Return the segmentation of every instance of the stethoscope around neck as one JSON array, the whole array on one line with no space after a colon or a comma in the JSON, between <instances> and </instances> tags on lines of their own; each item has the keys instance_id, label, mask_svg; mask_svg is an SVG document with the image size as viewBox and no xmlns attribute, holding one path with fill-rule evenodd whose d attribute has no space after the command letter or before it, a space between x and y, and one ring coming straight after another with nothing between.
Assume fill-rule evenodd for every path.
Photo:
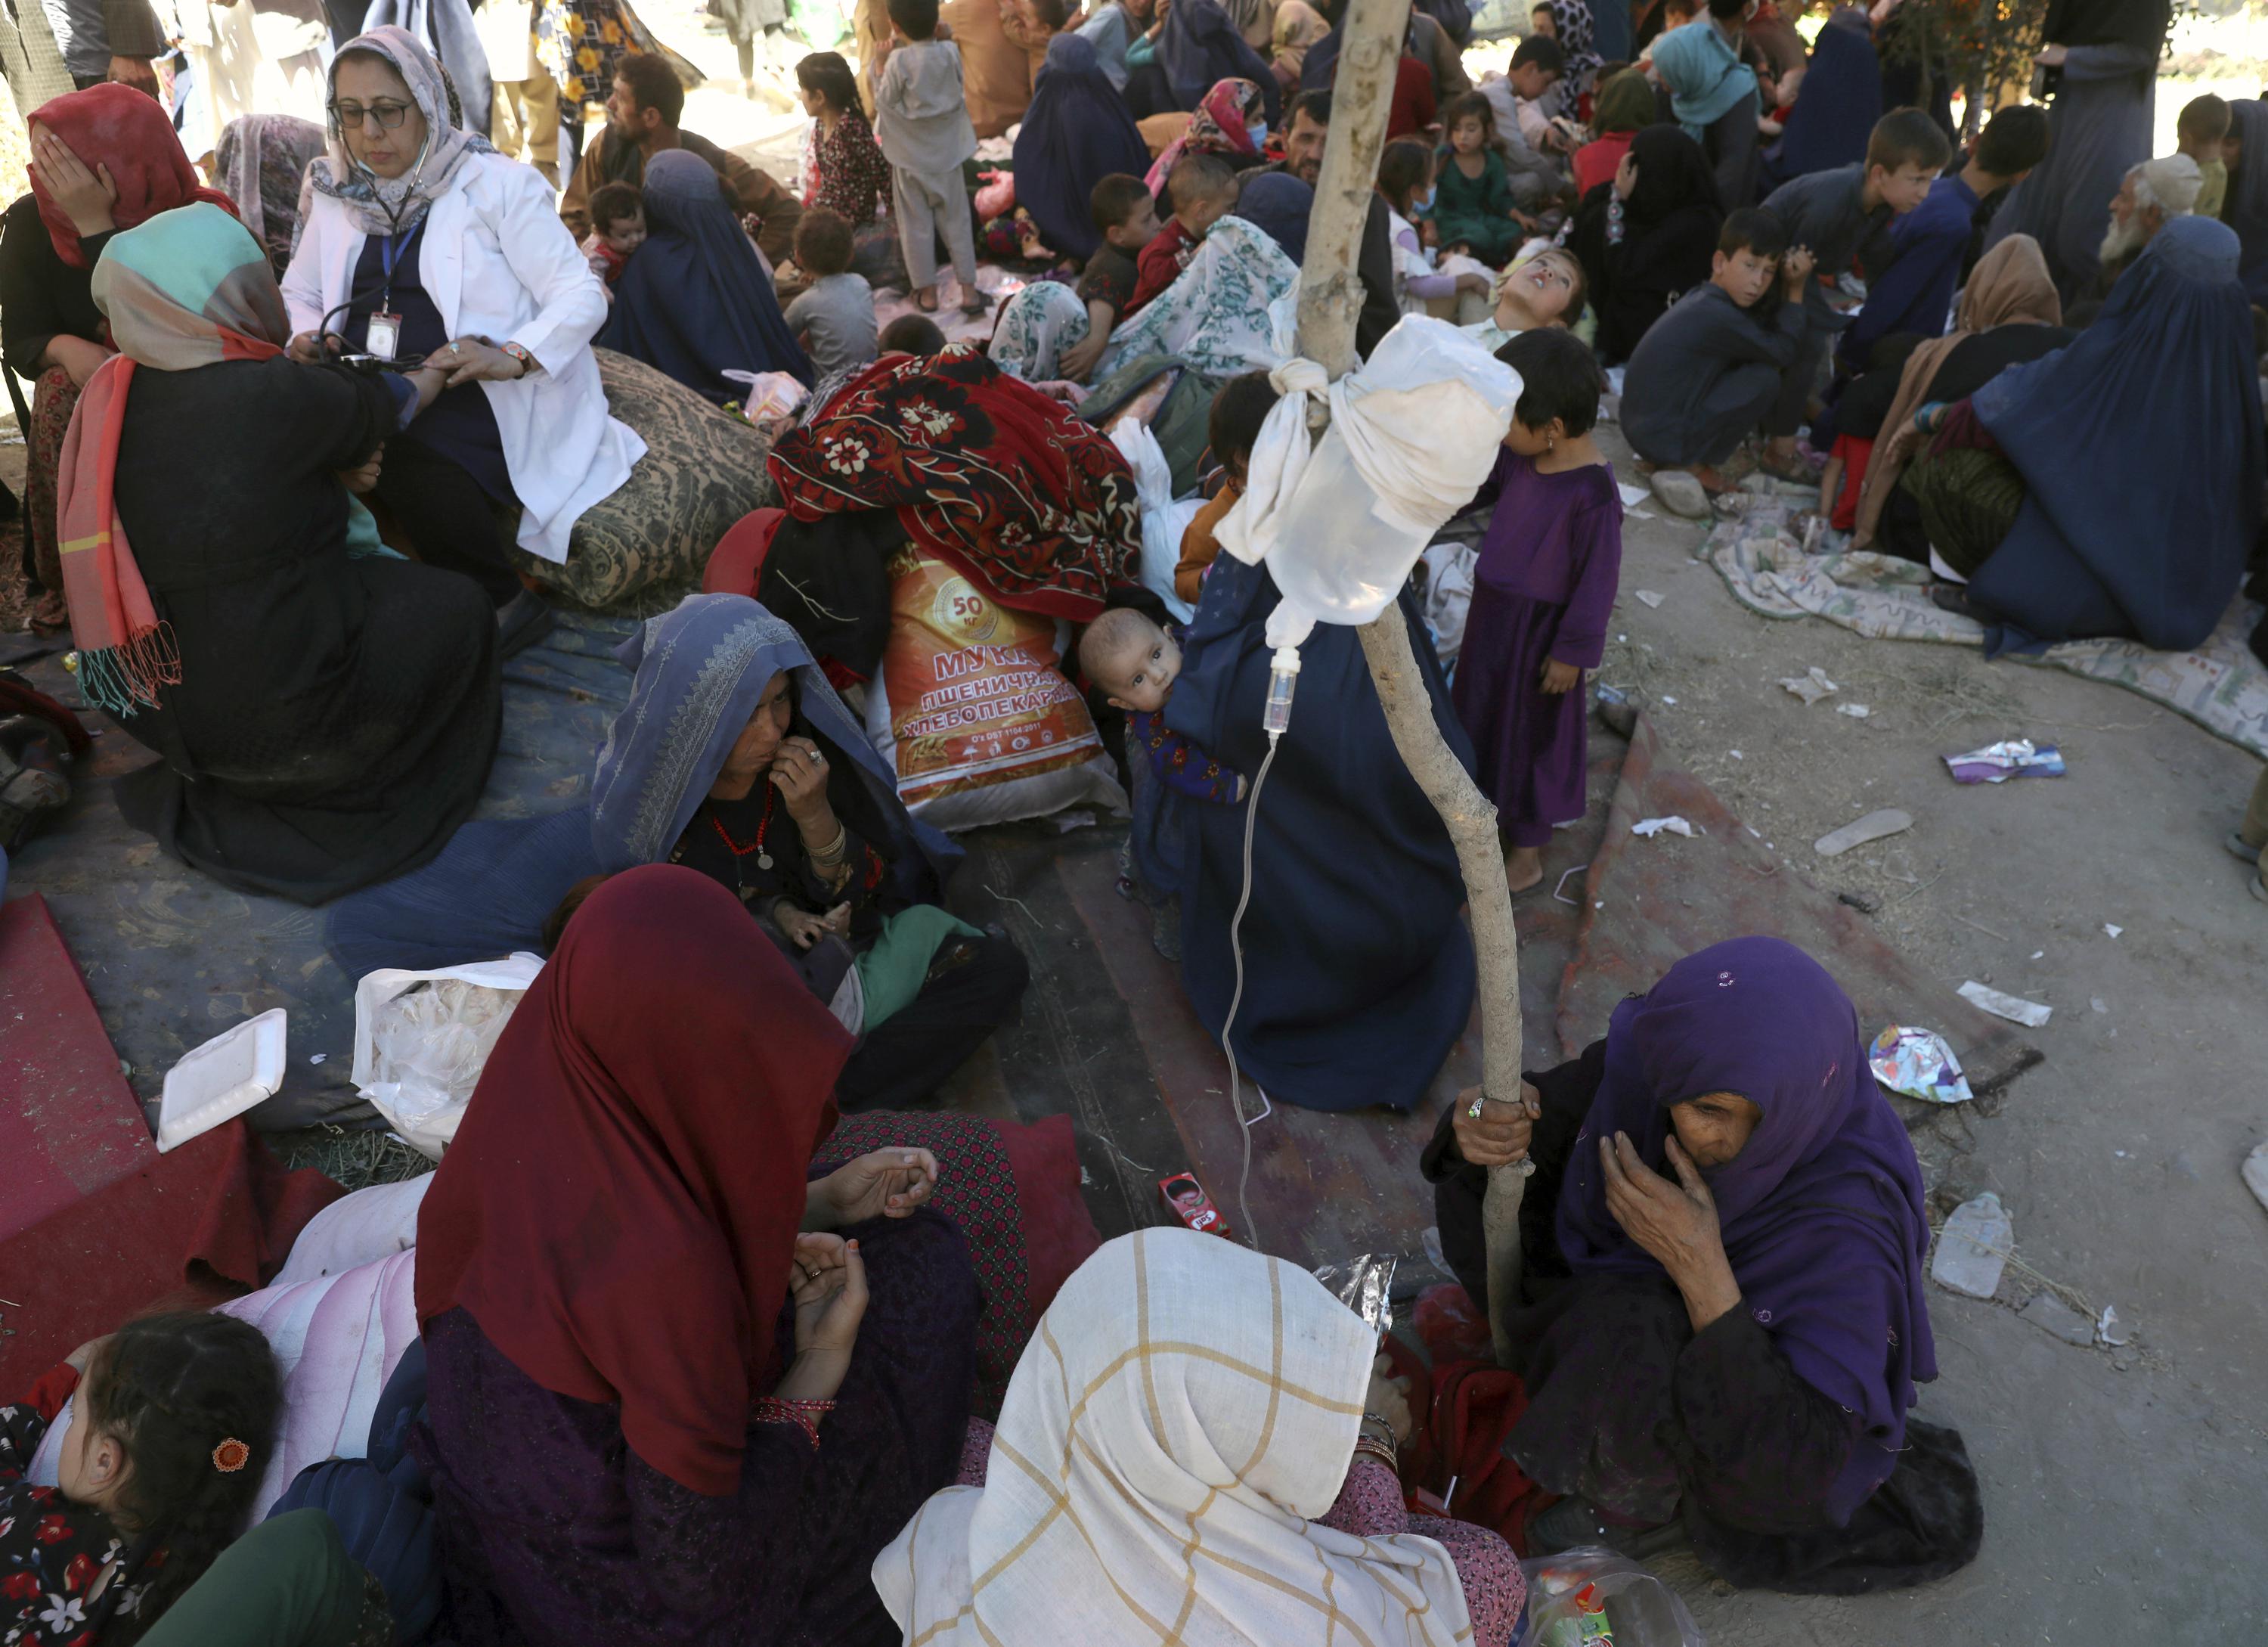
<instances>
[{"instance_id":1,"label":"stethoscope around neck","mask_svg":"<svg viewBox=\"0 0 2268 1647\"><path fill-rule=\"evenodd\" d=\"M406 251L409 240L422 229L425 220L422 217L406 231L400 227L401 214L406 210L433 146L431 126L416 161L406 176L408 181L400 206L389 203L376 191L377 175L348 151L348 164L354 173L372 183L373 200L393 226L384 239L391 250ZM352 294L326 312L315 331L318 337L333 336L333 322L342 315L350 315L362 303L373 302L373 314L390 304L390 282L395 261L389 257L386 269L387 282L377 293ZM399 356L380 363L387 369L398 372L414 371L424 364L427 356ZM342 151L346 151L342 132L340 138Z\"/></svg>"}]
</instances>

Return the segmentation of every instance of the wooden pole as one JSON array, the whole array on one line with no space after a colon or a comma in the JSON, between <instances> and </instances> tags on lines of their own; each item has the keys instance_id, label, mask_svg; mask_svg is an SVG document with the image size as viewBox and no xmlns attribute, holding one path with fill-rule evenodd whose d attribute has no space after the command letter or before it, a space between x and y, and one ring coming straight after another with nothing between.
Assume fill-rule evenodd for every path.
<instances>
[{"instance_id":1,"label":"wooden pole","mask_svg":"<svg viewBox=\"0 0 2268 1647\"><path fill-rule=\"evenodd\" d=\"M1359 631L1370 671L1395 744L1415 780L1440 814L1458 854L1476 952L1483 1027L1484 1091L1492 1097L1520 1102L1522 1038L1515 929L1493 807L1442 739L1398 603ZM1355 332L1361 296L1357 264L1381 155L1410 0L1350 0L1344 16L1330 126L1310 222L1297 307L1299 351L1337 378L1356 366ZM1492 1169L1484 1205L1490 1317L1498 1362L1511 1361L1506 1325L1517 1302L1521 1259L1518 1215L1530 1163Z\"/></svg>"}]
</instances>

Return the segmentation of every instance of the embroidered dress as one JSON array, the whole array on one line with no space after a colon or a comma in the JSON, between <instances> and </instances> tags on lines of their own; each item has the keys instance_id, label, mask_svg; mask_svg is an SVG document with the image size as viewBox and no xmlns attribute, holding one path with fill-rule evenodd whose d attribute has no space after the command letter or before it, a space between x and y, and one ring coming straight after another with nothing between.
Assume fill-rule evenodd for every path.
<instances>
[{"instance_id":1,"label":"embroidered dress","mask_svg":"<svg viewBox=\"0 0 2268 1647\"><path fill-rule=\"evenodd\" d=\"M32 1486L26 1479L30 1463L70 1388L58 1380L43 1382L40 1405L0 1406L0 1640L16 1647L107 1647L140 1634L132 1618L144 1592L145 1576L162 1562L162 1551L121 1566L99 1598L92 1594L106 1567L129 1555L107 1513L70 1503L58 1488Z\"/></svg>"},{"instance_id":2,"label":"embroidered dress","mask_svg":"<svg viewBox=\"0 0 2268 1647\"><path fill-rule=\"evenodd\" d=\"M890 169L862 112L851 110L840 114L831 129L817 122L806 133L806 163L803 176L803 198L806 207L836 211L855 227L875 221L888 194Z\"/></svg>"}]
</instances>

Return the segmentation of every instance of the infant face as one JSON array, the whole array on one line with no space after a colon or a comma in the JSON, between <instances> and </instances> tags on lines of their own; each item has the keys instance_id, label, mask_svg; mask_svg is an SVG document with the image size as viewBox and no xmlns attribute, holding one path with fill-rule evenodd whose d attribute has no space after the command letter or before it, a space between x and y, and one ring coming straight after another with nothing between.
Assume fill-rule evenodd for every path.
<instances>
[{"instance_id":1,"label":"infant face","mask_svg":"<svg viewBox=\"0 0 2268 1647\"><path fill-rule=\"evenodd\" d=\"M1112 702L1130 712L1157 713L1169 699L1182 660L1179 645L1154 624L1145 624L1139 637L1133 637L1110 658L1108 679L1098 682Z\"/></svg>"},{"instance_id":2,"label":"infant face","mask_svg":"<svg viewBox=\"0 0 2268 1647\"><path fill-rule=\"evenodd\" d=\"M617 252L626 255L637 247L648 235L645 220L642 210L611 221L601 233L606 242Z\"/></svg>"}]
</instances>

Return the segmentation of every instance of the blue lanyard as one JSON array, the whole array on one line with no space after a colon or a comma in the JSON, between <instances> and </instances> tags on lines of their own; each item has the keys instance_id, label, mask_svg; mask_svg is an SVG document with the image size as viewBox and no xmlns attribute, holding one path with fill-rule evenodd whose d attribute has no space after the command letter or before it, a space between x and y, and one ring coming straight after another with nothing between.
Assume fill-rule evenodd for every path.
<instances>
[{"instance_id":1,"label":"blue lanyard","mask_svg":"<svg viewBox=\"0 0 2268 1647\"><path fill-rule=\"evenodd\" d=\"M384 237L381 241L380 249L384 288L381 297L381 307L390 312L391 281L401 259L423 227L423 218L408 231Z\"/></svg>"}]
</instances>

